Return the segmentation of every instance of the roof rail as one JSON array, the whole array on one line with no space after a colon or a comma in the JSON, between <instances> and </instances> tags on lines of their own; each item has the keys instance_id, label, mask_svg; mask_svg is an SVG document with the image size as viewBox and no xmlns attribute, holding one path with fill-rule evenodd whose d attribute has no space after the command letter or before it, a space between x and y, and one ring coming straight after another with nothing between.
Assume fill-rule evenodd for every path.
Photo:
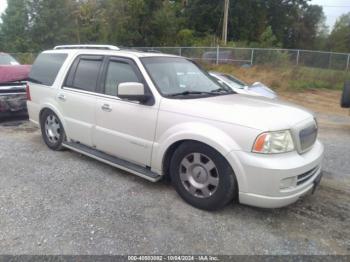
<instances>
[{"instance_id":1,"label":"roof rail","mask_svg":"<svg viewBox=\"0 0 350 262\"><path fill-rule=\"evenodd\" d=\"M161 51L152 49L151 50L147 50L146 52L153 53L163 53Z\"/></svg>"},{"instance_id":2,"label":"roof rail","mask_svg":"<svg viewBox=\"0 0 350 262\"><path fill-rule=\"evenodd\" d=\"M121 49L116 46L110 45L59 45L54 47L54 50L67 49L94 49L111 50L119 50Z\"/></svg>"}]
</instances>

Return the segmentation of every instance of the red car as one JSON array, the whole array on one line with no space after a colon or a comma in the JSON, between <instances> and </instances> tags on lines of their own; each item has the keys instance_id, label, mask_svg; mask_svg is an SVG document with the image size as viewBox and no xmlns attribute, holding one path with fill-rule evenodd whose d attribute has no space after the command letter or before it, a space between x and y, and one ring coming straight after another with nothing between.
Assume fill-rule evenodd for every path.
<instances>
[{"instance_id":1,"label":"red car","mask_svg":"<svg viewBox=\"0 0 350 262\"><path fill-rule=\"evenodd\" d=\"M0 52L0 118L2 117L16 115L27 115L26 98L26 81L28 77L31 67L30 65L20 65L13 57L8 54Z\"/></svg>"}]
</instances>

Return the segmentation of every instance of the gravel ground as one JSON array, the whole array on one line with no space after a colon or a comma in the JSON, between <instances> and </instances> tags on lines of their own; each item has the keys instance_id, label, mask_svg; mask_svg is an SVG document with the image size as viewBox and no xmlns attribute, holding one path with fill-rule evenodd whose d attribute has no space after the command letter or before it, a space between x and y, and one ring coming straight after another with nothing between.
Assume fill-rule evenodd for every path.
<instances>
[{"instance_id":1,"label":"gravel ground","mask_svg":"<svg viewBox=\"0 0 350 262\"><path fill-rule=\"evenodd\" d=\"M55 152L48 149L41 139L40 132L27 121L7 122L0 125L0 253L13 254L199 254L207 253L212 254L350 254L350 117L343 116L333 117L322 114L320 118L320 138L326 146L326 152L324 164L324 177L318 190L314 195L310 195L286 208L271 210L261 209L240 205L229 205L225 209L215 212L207 212L196 209L183 202L170 185L163 182L154 184L127 173L71 151Z\"/></svg>"}]
</instances>

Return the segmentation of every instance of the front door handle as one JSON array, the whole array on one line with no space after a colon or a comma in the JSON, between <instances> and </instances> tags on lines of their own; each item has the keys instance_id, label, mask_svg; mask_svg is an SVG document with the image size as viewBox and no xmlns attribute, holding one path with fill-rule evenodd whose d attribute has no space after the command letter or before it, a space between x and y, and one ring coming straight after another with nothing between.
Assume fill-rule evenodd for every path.
<instances>
[{"instance_id":1,"label":"front door handle","mask_svg":"<svg viewBox=\"0 0 350 262\"><path fill-rule=\"evenodd\" d=\"M62 101L66 101L65 95L63 94L59 94L57 97L58 99Z\"/></svg>"},{"instance_id":2,"label":"front door handle","mask_svg":"<svg viewBox=\"0 0 350 262\"><path fill-rule=\"evenodd\" d=\"M101 108L103 111L110 112L112 111L112 109L109 104L103 104Z\"/></svg>"}]
</instances>

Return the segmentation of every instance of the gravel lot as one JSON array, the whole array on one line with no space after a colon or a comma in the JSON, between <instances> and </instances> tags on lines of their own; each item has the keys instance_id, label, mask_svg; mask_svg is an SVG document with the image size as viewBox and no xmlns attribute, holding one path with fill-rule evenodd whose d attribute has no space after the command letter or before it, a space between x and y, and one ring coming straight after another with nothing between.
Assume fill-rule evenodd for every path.
<instances>
[{"instance_id":1,"label":"gravel lot","mask_svg":"<svg viewBox=\"0 0 350 262\"><path fill-rule=\"evenodd\" d=\"M4 122L0 127L0 253L13 254L201 254L205 253L218 254L350 254L350 117L320 114L320 138L326 146L326 152L324 166L324 176L321 185L314 195L310 195L285 209L267 210L240 205L230 205L224 209L216 212L206 212L193 208L182 201L170 185L163 182L155 184L71 151L57 152L51 151L44 145L39 131L27 121Z\"/></svg>"}]
</instances>

